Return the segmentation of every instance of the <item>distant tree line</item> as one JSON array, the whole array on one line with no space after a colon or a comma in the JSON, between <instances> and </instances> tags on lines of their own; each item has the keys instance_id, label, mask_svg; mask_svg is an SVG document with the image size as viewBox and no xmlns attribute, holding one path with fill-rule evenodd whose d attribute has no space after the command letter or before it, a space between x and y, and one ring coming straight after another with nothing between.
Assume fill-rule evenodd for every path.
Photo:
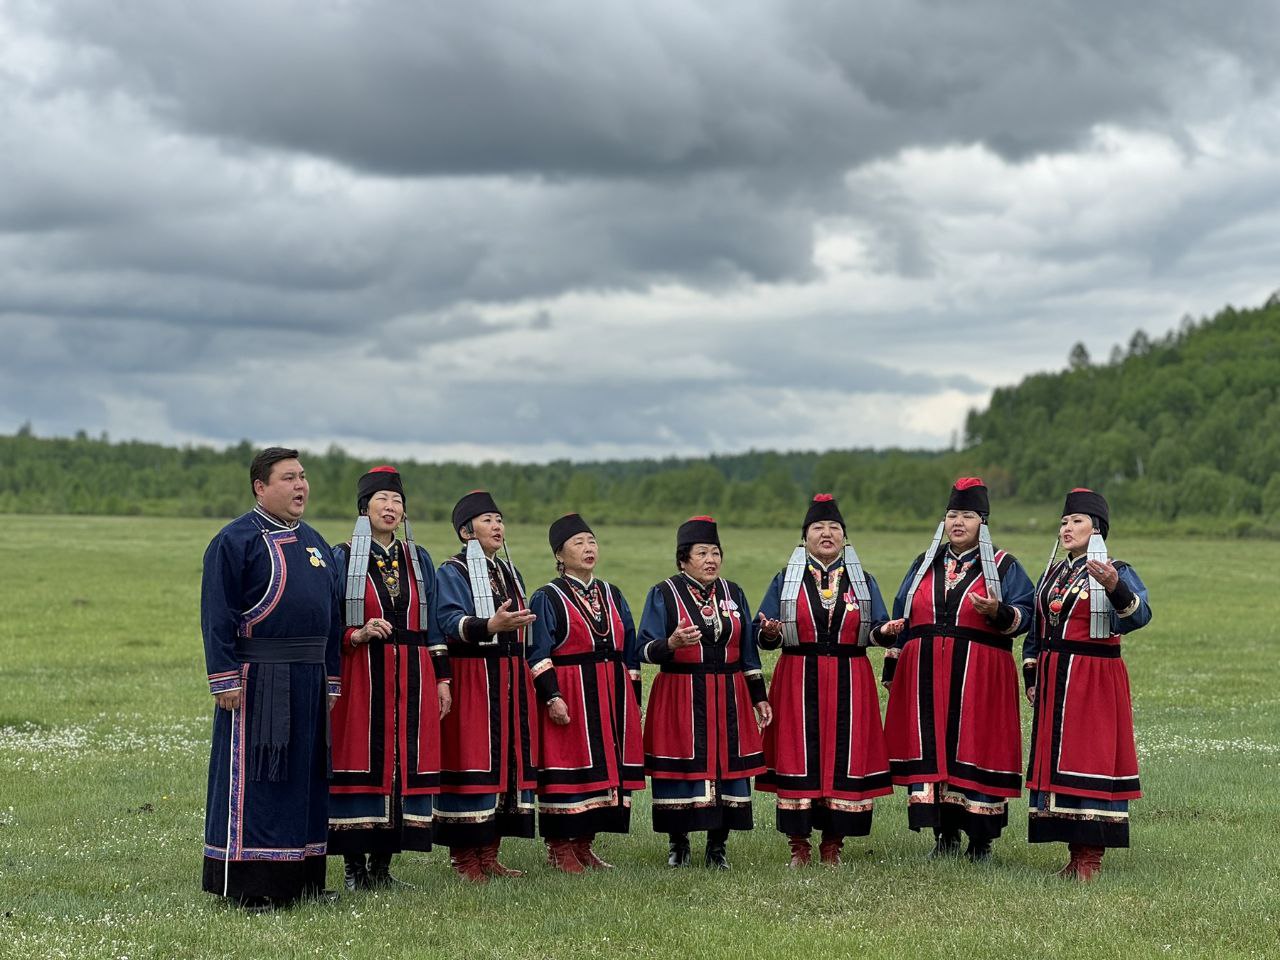
<instances>
[{"instance_id":1,"label":"distant tree line","mask_svg":"<svg viewBox=\"0 0 1280 960\"><path fill-rule=\"evenodd\" d=\"M964 449L945 451L756 452L703 458L530 465L397 462L410 493L413 517L443 521L460 494L481 486L492 490L511 517L543 523L574 509L600 524L667 524L704 511L741 526L794 525L811 493L831 491L860 526L910 526L939 515L950 482L959 474L983 475L1001 509L1018 504L1055 507L1064 491L1079 484L1104 490L1116 509L1145 526L1208 517L1207 529L1266 534L1280 532L1280 297L1258 309L1238 311L1228 307L1210 321L1185 320L1179 329L1155 341L1140 331L1104 365L1093 364L1083 344L1072 346L1063 372L1037 374L995 393L988 408L968 415ZM11 436L0 436L0 512L234 517L250 501L246 467L254 451L248 440L223 450L132 442L113 443L106 437L41 438L27 425ZM313 492L309 515L334 518L352 515L356 478L375 463L333 448L304 454Z\"/></svg>"}]
</instances>

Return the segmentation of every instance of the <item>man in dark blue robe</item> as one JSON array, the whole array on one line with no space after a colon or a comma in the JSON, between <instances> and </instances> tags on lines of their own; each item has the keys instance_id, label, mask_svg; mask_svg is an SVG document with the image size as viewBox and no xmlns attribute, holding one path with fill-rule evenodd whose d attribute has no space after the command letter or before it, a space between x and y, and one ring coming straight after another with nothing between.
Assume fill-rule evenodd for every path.
<instances>
[{"instance_id":1,"label":"man in dark blue robe","mask_svg":"<svg viewBox=\"0 0 1280 960\"><path fill-rule=\"evenodd\" d=\"M296 450L274 447L257 454L249 471L257 506L222 529L211 542L204 556L201 619L210 691L216 702L206 810L203 889L252 910L269 910L324 892L328 806L329 747L328 708L339 694L342 617L339 580L327 542L301 520L309 490Z\"/></svg>"}]
</instances>

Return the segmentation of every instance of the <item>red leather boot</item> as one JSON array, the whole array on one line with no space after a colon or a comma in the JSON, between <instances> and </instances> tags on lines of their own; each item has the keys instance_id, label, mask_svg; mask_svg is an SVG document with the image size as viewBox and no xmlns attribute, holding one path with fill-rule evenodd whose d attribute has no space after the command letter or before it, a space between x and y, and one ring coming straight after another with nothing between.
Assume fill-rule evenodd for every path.
<instances>
[{"instance_id":1,"label":"red leather boot","mask_svg":"<svg viewBox=\"0 0 1280 960\"><path fill-rule=\"evenodd\" d=\"M552 867L558 871L570 874L582 874L586 871L575 854L575 841L565 839L547 840L549 861Z\"/></svg>"},{"instance_id":2,"label":"red leather boot","mask_svg":"<svg viewBox=\"0 0 1280 960\"><path fill-rule=\"evenodd\" d=\"M460 877L475 883L483 884L488 882L488 877L482 867L477 847L450 847L450 865Z\"/></svg>"},{"instance_id":3,"label":"red leather boot","mask_svg":"<svg viewBox=\"0 0 1280 960\"><path fill-rule=\"evenodd\" d=\"M811 861L811 851L810 840L808 836L793 835L788 837L791 854L789 865L792 868L799 868L809 865Z\"/></svg>"},{"instance_id":4,"label":"red leather boot","mask_svg":"<svg viewBox=\"0 0 1280 960\"><path fill-rule=\"evenodd\" d=\"M498 861L501 840L497 839L482 847L478 848L480 856L481 869L489 876L516 878L525 876L524 871L506 867Z\"/></svg>"},{"instance_id":5,"label":"red leather boot","mask_svg":"<svg viewBox=\"0 0 1280 960\"><path fill-rule=\"evenodd\" d=\"M844 840L843 836L824 834L820 844L820 860L822 864L833 867L841 866L841 852Z\"/></svg>"}]
</instances>

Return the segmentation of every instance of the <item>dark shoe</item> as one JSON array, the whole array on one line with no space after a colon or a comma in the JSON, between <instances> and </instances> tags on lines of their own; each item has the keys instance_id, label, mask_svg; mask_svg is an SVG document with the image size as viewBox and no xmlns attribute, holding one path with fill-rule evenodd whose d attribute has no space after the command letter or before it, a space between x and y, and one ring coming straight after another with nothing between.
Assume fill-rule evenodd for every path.
<instances>
[{"instance_id":1,"label":"dark shoe","mask_svg":"<svg viewBox=\"0 0 1280 960\"><path fill-rule=\"evenodd\" d=\"M988 838L981 841L977 841L971 838L969 842L968 848L965 853L966 858L971 862L977 864L989 863L993 857L991 842Z\"/></svg>"},{"instance_id":2,"label":"dark shoe","mask_svg":"<svg viewBox=\"0 0 1280 960\"><path fill-rule=\"evenodd\" d=\"M935 846L929 855L929 860L948 858L958 856L961 850L961 840L958 832L947 832L935 831Z\"/></svg>"},{"instance_id":3,"label":"dark shoe","mask_svg":"<svg viewBox=\"0 0 1280 960\"><path fill-rule=\"evenodd\" d=\"M413 885L400 880L391 875L389 871L391 859L391 854L370 854L368 866L368 883L371 888L398 887L412 889Z\"/></svg>"},{"instance_id":4,"label":"dark shoe","mask_svg":"<svg viewBox=\"0 0 1280 960\"><path fill-rule=\"evenodd\" d=\"M344 857L344 887L349 892L355 892L361 890L368 889L370 885L370 875L365 863L365 858L363 854Z\"/></svg>"},{"instance_id":5,"label":"dark shoe","mask_svg":"<svg viewBox=\"0 0 1280 960\"><path fill-rule=\"evenodd\" d=\"M788 838L791 855L788 867L793 868L799 868L809 865L811 861L811 848L809 836L791 835Z\"/></svg>"},{"instance_id":6,"label":"dark shoe","mask_svg":"<svg viewBox=\"0 0 1280 960\"><path fill-rule=\"evenodd\" d=\"M713 840L709 835L705 855L705 867L714 869L725 870L731 869L727 857L726 840L717 838Z\"/></svg>"},{"instance_id":7,"label":"dark shoe","mask_svg":"<svg viewBox=\"0 0 1280 960\"><path fill-rule=\"evenodd\" d=\"M260 896L243 898L237 901L233 901L236 906L245 912L254 914L275 912L281 905L271 897Z\"/></svg>"},{"instance_id":8,"label":"dark shoe","mask_svg":"<svg viewBox=\"0 0 1280 960\"><path fill-rule=\"evenodd\" d=\"M686 867L690 865L691 857L690 844L688 834L673 834L669 834L669 854L667 863L670 868Z\"/></svg>"}]
</instances>

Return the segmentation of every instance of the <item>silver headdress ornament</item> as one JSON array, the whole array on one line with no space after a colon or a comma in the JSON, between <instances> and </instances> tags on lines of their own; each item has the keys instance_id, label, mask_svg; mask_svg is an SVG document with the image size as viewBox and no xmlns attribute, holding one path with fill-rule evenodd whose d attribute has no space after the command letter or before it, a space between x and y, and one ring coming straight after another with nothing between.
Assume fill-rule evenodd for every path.
<instances>
[{"instance_id":1,"label":"silver headdress ornament","mask_svg":"<svg viewBox=\"0 0 1280 960\"><path fill-rule=\"evenodd\" d=\"M903 616L910 620L914 596L925 574L930 567L936 555L944 534L945 520L939 522L933 540L925 553L912 581L911 585L906 596Z\"/></svg>"},{"instance_id":2,"label":"silver headdress ornament","mask_svg":"<svg viewBox=\"0 0 1280 960\"><path fill-rule=\"evenodd\" d=\"M346 625L352 627L361 627L365 621L364 612L365 582L371 549L372 536L369 518L365 515L360 515L356 520L351 540L351 547L346 574L345 609Z\"/></svg>"},{"instance_id":3,"label":"silver headdress ornament","mask_svg":"<svg viewBox=\"0 0 1280 960\"><path fill-rule=\"evenodd\" d=\"M783 646L797 646L799 641L796 623L797 617L797 601L805 575L807 563L807 553L804 545L795 548L788 562L784 576L780 600L780 619L782 624Z\"/></svg>"},{"instance_id":4,"label":"silver headdress ornament","mask_svg":"<svg viewBox=\"0 0 1280 960\"><path fill-rule=\"evenodd\" d=\"M796 646L799 642L797 627L798 606L797 602L805 577L808 560L806 548L802 544L794 550L787 564L780 597L780 618L783 634L783 646ZM860 621L858 645L868 646L871 627L871 602L869 586L857 553L852 546L846 545L844 552L844 562L860 612Z\"/></svg>"},{"instance_id":5,"label":"silver headdress ornament","mask_svg":"<svg viewBox=\"0 0 1280 960\"><path fill-rule=\"evenodd\" d=\"M1111 636L1111 614L1112 606L1102 585L1090 573L1089 578L1090 608L1090 639L1105 639ZM1087 561L1107 562L1108 558L1107 547L1102 536L1095 532L1090 536L1087 552Z\"/></svg>"},{"instance_id":6,"label":"silver headdress ornament","mask_svg":"<svg viewBox=\"0 0 1280 960\"><path fill-rule=\"evenodd\" d=\"M404 530L405 549L409 559L417 591L419 612L419 629L426 633L431 616L428 603L424 577L413 536L411 527L407 514L403 518Z\"/></svg>"},{"instance_id":7,"label":"silver headdress ornament","mask_svg":"<svg viewBox=\"0 0 1280 960\"><path fill-rule=\"evenodd\" d=\"M488 559L478 541L474 538L467 541L466 550L466 564L476 617L487 619L495 614L494 599L488 569Z\"/></svg>"},{"instance_id":8,"label":"silver headdress ornament","mask_svg":"<svg viewBox=\"0 0 1280 960\"><path fill-rule=\"evenodd\" d=\"M846 545L844 553L845 566L850 579L854 595L859 605L860 619L858 646L868 646L870 642L871 618L871 601L870 592L866 576L856 552L851 545Z\"/></svg>"},{"instance_id":9,"label":"silver headdress ornament","mask_svg":"<svg viewBox=\"0 0 1280 960\"><path fill-rule=\"evenodd\" d=\"M1002 597L1001 581L997 565L994 558L994 550L987 525L984 521L979 527L979 552L987 597L1000 602Z\"/></svg>"}]
</instances>

